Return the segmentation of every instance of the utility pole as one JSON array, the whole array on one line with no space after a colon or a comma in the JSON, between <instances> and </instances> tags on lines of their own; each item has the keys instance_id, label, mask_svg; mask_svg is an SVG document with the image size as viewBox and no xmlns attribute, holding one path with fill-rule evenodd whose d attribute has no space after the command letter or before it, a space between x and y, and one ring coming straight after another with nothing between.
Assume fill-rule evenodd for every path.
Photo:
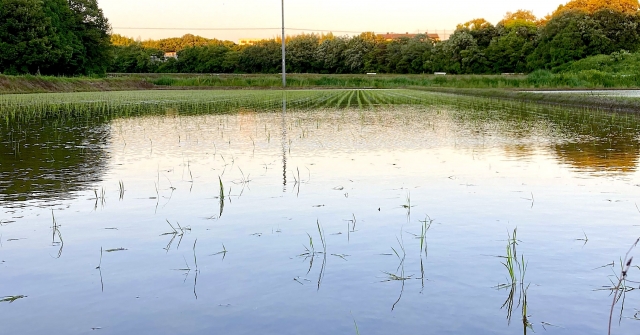
<instances>
[{"instance_id":1,"label":"utility pole","mask_svg":"<svg viewBox=\"0 0 640 335\"><path fill-rule=\"evenodd\" d=\"M282 80L283 88L287 87L286 86L286 62L285 58L286 54L285 47L285 29L284 8L284 0L281 0L282 4Z\"/></svg>"}]
</instances>

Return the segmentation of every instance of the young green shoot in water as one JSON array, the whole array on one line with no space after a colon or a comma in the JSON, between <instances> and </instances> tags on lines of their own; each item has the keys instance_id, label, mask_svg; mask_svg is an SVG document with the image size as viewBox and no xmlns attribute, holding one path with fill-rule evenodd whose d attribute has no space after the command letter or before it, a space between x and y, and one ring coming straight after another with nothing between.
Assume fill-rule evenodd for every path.
<instances>
[{"instance_id":1,"label":"young green shoot in water","mask_svg":"<svg viewBox=\"0 0 640 335\"><path fill-rule=\"evenodd\" d=\"M219 175L219 204L220 206L219 217L221 217L224 209L224 203L225 197L224 186L221 180L221 178Z\"/></svg>"},{"instance_id":2,"label":"young green shoot in water","mask_svg":"<svg viewBox=\"0 0 640 335\"><path fill-rule=\"evenodd\" d=\"M611 335L612 322L613 314L615 307L618 301L622 298L623 300L623 304L622 308L624 308L624 297L627 290L626 287L626 280L633 261L633 257L629 257L630 254L640 242L640 238L639 237L627 252L624 259L621 262L621 272L619 277L618 275L618 282L614 289L613 299L610 310L608 330L608 335Z\"/></svg>"},{"instance_id":3,"label":"young green shoot in water","mask_svg":"<svg viewBox=\"0 0 640 335\"><path fill-rule=\"evenodd\" d=\"M509 283L505 284L500 284L495 288L502 289L509 289L509 293L508 297L501 308L506 308L508 322L510 325L515 300L515 296L519 287L518 307L521 307L521 313L524 330L525 335L528 329L533 330L533 326L529 321L527 297L527 293L529 286L524 284L527 267L527 263L522 254L518 260L517 249L518 242L517 235L517 228L515 228L512 235L508 233L507 247L506 250L506 256L500 256L506 260L502 264L507 268Z\"/></svg>"},{"instance_id":4,"label":"young green shoot in water","mask_svg":"<svg viewBox=\"0 0 640 335\"><path fill-rule=\"evenodd\" d=\"M124 184L122 180L120 180L119 183L119 200L123 200L124 195L125 191Z\"/></svg>"},{"instance_id":5,"label":"young green shoot in water","mask_svg":"<svg viewBox=\"0 0 640 335\"><path fill-rule=\"evenodd\" d=\"M58 254L56 258L60 258L63 250L64 244L60 230L60 226L57 222L54 215L54 211L52 209L52 219L53 223L52 230L53 228L52 239L52 245L59 245L60 247L58 251ZM58 236L59 242L55 241L56 236Z\"/></svg>"},{"instance_id":6,"label":"young green shoot in water","mask_svg":"<svg viewBox=\"0 0 640 335\"><path fill-rule=\"evenodd\" d=\"M357 323L354 317L353 316L352 312L351 315L353 319L356 333L356 335L360 335Z\"/></svg>"},{"instance_id":7,"label":"young green shoot in water","mask_svg":"<svg viewBox=\"0 0 640 335\"><path fill-rule=\"evenodd\" d=\"M18 295L16 296L6 296L1 299L0 298L0 302L7 302L12 303L16 301L17 300L22 299L28 297L24 295Z\"/></svg>"},{"instance_id":8,"label":"young green shoot in water","mask_svg":"<svg viewBox=\"0 0 640 335\"><path fill-rule=\"evenodd\" d=\"M221 254L223 255L222 260L224 261L225 258L228 251L227 250L224 244L222 244L223 248L223 250L219 252L215 253L209 256L213 256Z\"/></svg>"},{"instance_id":9,"label":"young green shoot in water","mask_svg":"<svg viewBox=\"0 0 640 335\"><path fill-rule=\"evenodd\" d=\"M407 210L407 218L410 219L411 213L411 208L415 206L412 206L411 203L411 198L410 191L408 191L406 197L406 203L401 206L403 208Z\"/></svg>"}]
</instances>

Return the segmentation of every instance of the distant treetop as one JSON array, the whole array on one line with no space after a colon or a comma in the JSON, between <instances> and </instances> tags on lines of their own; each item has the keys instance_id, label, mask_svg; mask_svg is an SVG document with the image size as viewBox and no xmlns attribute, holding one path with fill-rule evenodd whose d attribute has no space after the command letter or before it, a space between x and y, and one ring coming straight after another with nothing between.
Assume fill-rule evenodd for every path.
<instances>
[{"instance_id":1,"label":"distant treetop","mask_svg":"<svg viewBox=\"0 0 640 335\"><path fill-rule=\"evenodd\" d=\"M560 5L557 10L553 14L554 17L564 11L571 10L579 10L591 13L604 9L610 9L618 12L622 12L628 14L636 14L640 8L639 0L573 0L564 5Z\"/></svg>"},{"instance_id":2,"label":"distant treetop","mask_svg":"<svg viewBox=\"0 0 640 335\"><path fill-rule=\"evenodd\" d=\"M135 40L132 38L126 37L119 34L114 34L110 35L110 40L113 46L127 46L131 45L136 44Z\"/></svg>"},{"instance_id":3,"label":"distant treetop","mask_svg":"<svg viewBox=\"0 0 640 335\"><path fill-rule=\"evenodd\" d=\"M457 24L457 29L460 29L467 28L470 30L475 31L494 26L484 18L477 18L475 19L471 20L462 24Z\"/></svg>"},{"instance_id":4,"label":"distant treetop","mask_svg":"<svg viewBox=\"0 0 640 335\"><path fill-rule=\"evenodd\" d=\"M529 26L535 26L538 20L536 16L529 10L518 10L515 12L507 12L504 17L500 22L504 27L508 28L516 26L528 25Z\"/></svg>"}]
</instances>

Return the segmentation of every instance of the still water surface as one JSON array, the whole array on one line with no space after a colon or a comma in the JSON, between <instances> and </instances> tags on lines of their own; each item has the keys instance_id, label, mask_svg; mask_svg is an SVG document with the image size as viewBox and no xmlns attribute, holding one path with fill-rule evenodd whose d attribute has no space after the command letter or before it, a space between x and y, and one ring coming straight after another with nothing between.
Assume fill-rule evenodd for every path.
<instances>
[{"instance_id":1,"label":"still water surface","mask_svg":"<svg viewBox=\"0 0 640 335\"><path fill-rule=\"evenodd\" d=\"M532 333L569 334L606 334L612 297L610 288L626 251L640 234L640 215L635 204L640 193L638 119L627 116L624 121L609 122L606 115L550 110L531 105L486 107L476 110L445 105L357 109L260 112L245 110L229 114L183 116L167 110L166 115L115 119L105 123L42 120L2 126L0 172L0 296L26 296L13 302L0 302L1 333L12 334L302 334L356 334L356 325L360 334L509 334ZM640 307L640 292L628 291L622 315L617 305L613 330L615 334L635 334L640 323L634 319ZM504 266L508 236L517 227L517 257L527 268L514 287ZM640 280L639 269L629 271L629 280Z\"/></svg>"}]
</instances>

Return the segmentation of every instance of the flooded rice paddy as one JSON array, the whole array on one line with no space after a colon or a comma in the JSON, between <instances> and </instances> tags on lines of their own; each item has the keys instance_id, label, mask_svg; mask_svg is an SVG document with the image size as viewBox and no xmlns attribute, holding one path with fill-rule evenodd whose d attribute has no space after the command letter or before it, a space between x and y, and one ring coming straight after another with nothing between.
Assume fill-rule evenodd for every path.
<instances>
[{"instance_id":1,"label":"flooded rice paddy","mask_svg":"<svg viewBox=\"0 0 640 335\"><path fill-rule=\"evenodd\" d=\"M640 324L640 269L624 267L625 254L640 235L638 158L640 154L640 120L636 116L407 91L325 91L288 93L285 107L282 93L168 92L4 97L0 142L0 307L3 334L209 334L527 334L607 334L613 297L619 297L612 315L612 334L634 334Z\"/></svg>"}]
</instances>

